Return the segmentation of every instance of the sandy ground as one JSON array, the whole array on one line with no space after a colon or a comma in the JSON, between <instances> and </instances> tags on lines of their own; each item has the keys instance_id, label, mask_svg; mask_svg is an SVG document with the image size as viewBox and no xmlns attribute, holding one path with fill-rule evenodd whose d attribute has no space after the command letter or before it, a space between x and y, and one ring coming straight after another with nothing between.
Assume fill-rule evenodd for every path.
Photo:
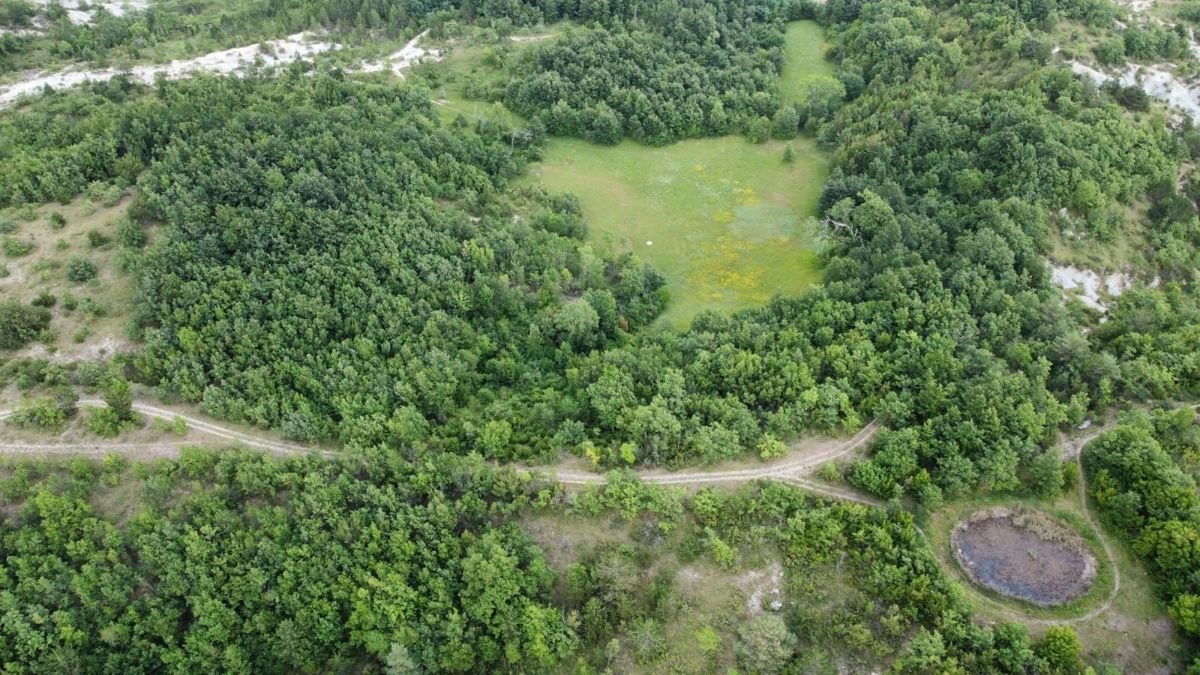
<instances>
[{"instance_id":1,"label":"sandy ground","mask_svg":"<svg viewBox=\"0 0 1200 675\"><path fill-rule=\"evenodd\" d=\"M388 69L399 78L404 79L404 71L413 65L422 61L439 61L443 55L440 50L421 48L418 43L429 33L428 29L415 36L398 51L386 57L385 61L370 60L363 63L361 68L362 72L380 72Z\"/></svg>"},{"instance_id":2,"label":"sandy ground","mask_svg":"<svg viewBox=\"0 0 1200 675\"><path fill-rule=\"evenodd\" d=\"M147 0L125 0L117 2L85 2L85 0L57 0L67 11L68 18L74 23L82 25L88 25L92 23L94 9L102 7L114 16L122 16L128 12L145 10L150 4ZM45 6L51 4L51 0L31 0L34 4ZM90 8L86 10L80 8L86 4Z\"/></svg>"},{"instance_id":3,"label":"sandy ground","mask_svg":"<svg viewBox=\"0 0 1200 675\"><path fill-rule=\"evenodd\" d=\"M1148 65L1127 64L1119 68L1105 70L1077 60L1066 62L1073 72L1100 85L1112 80L1119 82L1123 86L1136 86L1141 88L1150 96L1165 103L1173 109L1188 115L1194 120L1200 120L1200 84L1186 80L1177 74L1175 64L1163 63ZM1118 4L1130 9L1134 23L1164 23L1161 19L1147 14L1154 4L1154 0L1118 0ZM1200 57L1200 46L1193 31L1189 28L1192 35L1191 50L1194 56ZM1115 27L1122 30L1128 25L1118 20Z\"/></svg>"},{"instance_id":4,"label":"sandy ground","mask_svg":"<svg viewBox=\"0 0 1200 675\"><path fill-rule=\"evenodd\" d=\"M256 64L266 68L272 68L343 48L340 44L319 40L317 33L303 32L280 39L210 53L191 59L173 61L167 64L142 65L126 69L111 68L91 70L72 68L53 73L35 72L24 79L7 85L0 85L0 108L11 105L23 96L39 94L45 87L52 89L68 88L90 82L103 82L122 74L145 84L152 84L158 75L162 75L169 79L180 79L201 72L225 75L240 75ZM378 72L389 71L401 79L405 78L404 71L420 62L441 60L444 55L441 50L421 47L419 43L429 34L427 29L416 36L400 49L381 60L369 60L362 63L358 72ZM547 36L533 36L525 39L540 39Z\"/></svg>"},{"instance_id":5,"label":"sandy ground","mask_svg":"<svg viewBox=\"0 0 1200 675\"><path fill-rule=\"evenodd\" d=\"M221 74L241 74L258 62L265 67L275 67L341 48L339 44L316 40L316 34L303 32L280 39L211 53L191 59L173 61L167 64L138 66L125 70L110 68L94 70L67 69L56 73L37 73L27 79L0 87L0 107L10 105L22 96L36 94L46 87L57 89L75 86L88 82L106 81L122 74L142 83L151 84L160 74L170 79L180 79L198 72Z\"/></svg>"}]
</instances>

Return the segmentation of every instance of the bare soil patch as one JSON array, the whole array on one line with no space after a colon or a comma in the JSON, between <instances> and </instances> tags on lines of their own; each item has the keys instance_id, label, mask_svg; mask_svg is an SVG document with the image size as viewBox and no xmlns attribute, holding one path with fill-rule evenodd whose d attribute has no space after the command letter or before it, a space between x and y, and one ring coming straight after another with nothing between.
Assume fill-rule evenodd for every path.
<instances>
[{"instance_id":1,"label":"bare soil patch","mask_svg":"<svg viewBox=\"0 0 1200 675\"><path fill-rule=\"evenodd\" d=\"M1017 599L1040 606L1059 605L1081 596L1090 588L1097 571L1096 559L1078 533L1044 514L1029 510L996 507L979 511L956 525L952 535L953 549L958 562L973 581L1003 596Z\"/></svg>"}]
</instances>

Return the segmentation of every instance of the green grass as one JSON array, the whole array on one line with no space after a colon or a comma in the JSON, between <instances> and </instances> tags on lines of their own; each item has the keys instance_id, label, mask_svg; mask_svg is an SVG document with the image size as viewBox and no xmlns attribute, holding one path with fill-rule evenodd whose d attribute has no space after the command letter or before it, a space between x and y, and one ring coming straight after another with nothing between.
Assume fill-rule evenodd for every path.
<instances>
[{"instance_id":1,"label":"green grass","mask_svg":"<svg viewBox=\"0 0 1200 675\"><path fill-rule=\"evenodd\" d=\"M489 120L505 124L514 127L522 127L526 120L508 110L502 103L494 103L466 98L456 93L450 87L434 92L433 101L436 111L444 123L450 123L457 117L461 115L471 124L481 120Z\"/></svg>"},{"instance_id":2,"label":"green grass","mask_svg":"<svg viewBox=\"0 0 1200 675\"><path fill-rule=\"evenodd\" d=\"M629 142L607 148L576 140L553 139L547 146L544 162L532 168L530 178L551 190L572 192L580 197L591 240L622 250L631 250L665 276L672 300L660 321L681 328L703 309L730 311L765 303L774 294L796 295L820 280L818 260L805 220L814 214L826 173L825 161L812 142L801 138L790 143L797 153L794 164L782 163L784 143L753 145L738 136L686 141L658 149Z\"/></svg>"},{"instance_id":3,"label":"green grass","mask_svg":"<svg viewBox=\"0 0 1200 675\"><path fill-rule=\"evenodd\" d=\"M834 75L833 65L825 59L825 52L828 46L824 39L824 30L820 25L812 21L797 21L788 24L785 39L785 60L780 83L781 93L785 102L794 102L803 96L805 83L814 77Z\"/></svg>"},{"instance_id":4,"label":"green grass","mask_svg":"<svg viewBox=\"0 0 1200 675\"><path fill-rule=\"evenodd\" d=\"M1150 270L1151 266L1142 253L1150 248L1150 233L1145 225L1148 221L1148 205L1126 206L1127 224L1120 229L1112 242L1103 242L1091 237L1069 238L1057 227L1051 227L1050 236L1051 249L1050 257L1053 261L1099 272L1114 272L1131 268L1137 271Z\"/></svg>"}]
</instances>

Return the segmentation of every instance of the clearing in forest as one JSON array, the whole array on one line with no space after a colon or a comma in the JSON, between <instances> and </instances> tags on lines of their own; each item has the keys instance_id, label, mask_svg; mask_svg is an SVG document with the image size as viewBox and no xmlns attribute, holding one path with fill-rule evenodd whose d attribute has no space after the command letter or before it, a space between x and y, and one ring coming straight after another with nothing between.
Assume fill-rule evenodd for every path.
<instances>
[{"instance_id":1,"label":"clearing in forest","mask_svg":"<svg viewBox=\"0 0 1200 675\"><path fill-rule=\"evenodd\" d=\"M531 168L532 178L550 190L572 192L579 197L592 241L633 252L665 276L672 300L660 321L682 328L703 309L730 311L763 304L775 294L797 295L819 280L818 260L806 220L814 215L826 172L825 160L810 139L790 140L796 161L783 163L785 142L754 145L739 136L685 141L660 149L627 142L609 148L577 140L553 139L547 146L544 162Z\"/></svg>"},{"instance_id":2,"label":"clearing in forest","mask_svg":"<svg viewBox=\"0 0 1200 675\"><path fill-rule=\"evenodd\" d=\"M788 24L785 36L784 53L784 67L781 75L780 88L784 101L789 103L797 101L804 97L806 83L814 77L834 75L834 68L825 58L825 52L828 46L825 42L822 27L814 21L797 21Z\"/></svg>"},{"instance_id":3,"label":"clearing in forest","mask_svg":"<svg viewBox=\"0 0 1200 675\"><path fill-rule=\"evenodd\" d=\"M808 218L814 215L826 172L826 161L809 138L755 145L738 136L680 142L664 148L646 147L630 142L607 148L576 140L554 139L548 145L543 163L532 168L532 177L550 190L571 192L579 196L592 241L633 252L665 276L672 300L659 322L683 328L702 310L732 311L763 304L775 294L797 295L819 280L818 262ZM802 98L807 80L834 72L824 57L825 45L821 26L811 21L797 21L788 25L781 89L784 101ZM795 153L795 162L783 163L784 149L789 143Z\"/></svg>"},{"instance_id":4,"label":"clearing in forest","mask_svg":"<svg viewBox=\"0 0 1200 675\"><path fill-rule=\"evenodd\" d=\"M1056 497L1047 499L988 496L954 501L929 514L930 519L924 529L943 570L958 581L982 620L988 622L1015 621L1025 624L1036 639L1052 624L1067 624L1077 631L1090 661L1114 664L1124 672L1153 674L1177 672L1179 639L1143 565L1116 540L1105 546L1100 533L1082 508L1080 486L1068 478L1070 489ZM980 511L997 508L1042 512L1079 533L1096 559L1097 568L1090 587L1080 596L1054 607L1043 607L1005 597L994 591L975 585L956 558L952 539L955 527ZM1030 558L1031 569L1041 569L1040 563Z\"/></svg>"}]
</instances>

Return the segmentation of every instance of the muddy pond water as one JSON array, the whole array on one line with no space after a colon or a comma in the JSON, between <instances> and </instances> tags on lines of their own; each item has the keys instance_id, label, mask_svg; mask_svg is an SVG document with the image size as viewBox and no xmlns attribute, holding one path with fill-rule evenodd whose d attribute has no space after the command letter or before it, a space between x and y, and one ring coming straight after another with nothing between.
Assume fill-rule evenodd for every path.
<instances>
[{"instance_id":1,"label":"muddy pond water","mask_svg":"<svg viewBox=\"0 0 1200 675\"><path fill-rule=\"evenodd\" d=\"M1096 561L1083 540L1076 532L1043 514L995 509L974 514L956 526L952 538L955 555L964 570L973 581L1005 596L1044 606L1061 604L1083 595L1090 587L1096 572Z\"/></svg>"}]
</instances>

